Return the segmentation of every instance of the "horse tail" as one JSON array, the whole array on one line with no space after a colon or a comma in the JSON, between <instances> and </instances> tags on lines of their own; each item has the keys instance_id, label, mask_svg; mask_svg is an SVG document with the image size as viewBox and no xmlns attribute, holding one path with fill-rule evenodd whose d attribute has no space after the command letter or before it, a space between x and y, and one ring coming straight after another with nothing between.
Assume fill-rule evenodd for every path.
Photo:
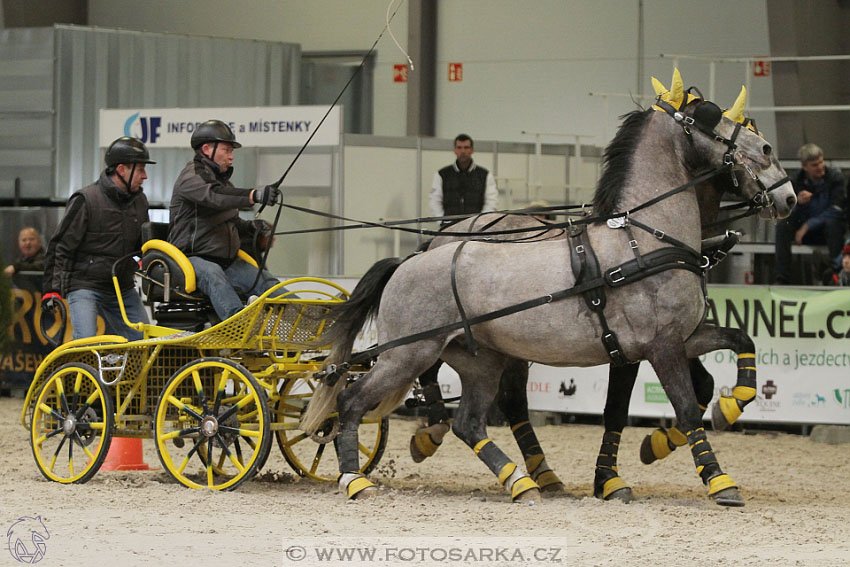
<instances>
[{"instance_id":1,"label":"horse tail","mask_svg":"<svg viewBox=\"0 0 850 567\"><path fill-rule=\"evenodd\" d=\"M332 345L331 350L322 368L349 361L356 336L368 320L376 315L384 289L393 274L405 259L399 258L388 258L376 262L361 278L348 300L331 307L327 317L334 322L320 338L322 343ZM332 387L320 381L300 422L301 429L309 434L314 433L334 407L339 393L346 383L345 376L347 372L342 372Z\"/></svg>"}]
</instances>

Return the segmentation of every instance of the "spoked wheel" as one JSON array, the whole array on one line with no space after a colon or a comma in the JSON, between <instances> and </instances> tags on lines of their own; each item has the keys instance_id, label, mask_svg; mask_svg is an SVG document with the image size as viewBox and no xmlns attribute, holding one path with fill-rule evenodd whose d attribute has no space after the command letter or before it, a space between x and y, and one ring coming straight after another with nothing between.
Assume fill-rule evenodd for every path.
<instances>
[{"instance_id":1,"label":"spoked wheel","mask_svg":"<svg viewBox=\"0 0 850 567\"><path fill-rule=\"evenodd\" d=\"M114 422L113 405L110 395L94 368L82 363L68 363L55 370L47 379L35 399L31 425L31 446L38 468L47 479L62 483L85 483L94 476L106 457L111 441Z\"/></svg>"},{"instance_id":2,"label":"spoked wheel","mask_svg":"<svg viewBox=\"0 0 850 567\"><path fill-rule=\"evenodd\" d=\"M332 412L314 435L308 435L299 429L299 422L304 411L312 396L317 384L313 378L288 378L282 383L275 409L274 429L276 439L285 459L298 475L322 481L335 481L339 472L336 448L336 437L339 432L338 414ZM377 465L386 447L389 424L387 418L378 420L364 420L359 427L359 446L362 474L369 474Z\"/></svg>"},{"instance_id":3,"label":"spoked wheel","mask_svg":"<svg viewBox=\"0 0 850 567\"><path fill-rule=\"evenodd\" d=\"M224 358L202 358L185 365L170 378L161 395L156 408L155 433L158 456L164 468L180 483L191 488L205 487L218 490L231 490L254 475L270 449L269 411L265 392L248 370L239 364Z\"/></svg>"}]
</instances>

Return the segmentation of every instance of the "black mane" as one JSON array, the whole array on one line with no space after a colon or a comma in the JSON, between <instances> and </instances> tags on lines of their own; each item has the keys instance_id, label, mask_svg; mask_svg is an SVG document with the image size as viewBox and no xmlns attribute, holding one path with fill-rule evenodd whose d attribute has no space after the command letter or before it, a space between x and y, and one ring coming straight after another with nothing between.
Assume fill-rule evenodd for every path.
<instances>
[{"instance_id":1,"label":"black mane","mask_svg":"<svg viewBox=\"0 0 850 567\"><path fill-rule=\"evenodd\" d=\"M615 208L620 199L625 181L637 143L644 126L653 110L635 110L623 116L624 119L615 137L605 149L603 161L603 172L598 182L593 201L594 216L603 216L616 212Z\"/></svg>"}]
</instances>

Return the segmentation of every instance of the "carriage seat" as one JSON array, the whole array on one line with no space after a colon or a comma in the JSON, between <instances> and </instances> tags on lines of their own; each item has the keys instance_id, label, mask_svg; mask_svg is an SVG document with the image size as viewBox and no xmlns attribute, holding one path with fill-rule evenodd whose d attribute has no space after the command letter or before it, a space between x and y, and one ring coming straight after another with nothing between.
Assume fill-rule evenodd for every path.
<instances>
[{"instance_id":1,"label":"carriage seat","mask_svg":"<svg viewBox=\"0 0 850 567\"><path fill-rule=\"evenodd\" d=\"M180 250L166 240L169 227L167 223L146 222L142 226L142 289L146 304L153 306L154 317L160 325L187 330L201 330L206 323L214 324L219 321L207 297L197 289L195 272L187 256ZM240 249L239 257L256 267L256 260ZM244 301L246 297L237 288L237 292Z\"/></svg>"}]
</instances>

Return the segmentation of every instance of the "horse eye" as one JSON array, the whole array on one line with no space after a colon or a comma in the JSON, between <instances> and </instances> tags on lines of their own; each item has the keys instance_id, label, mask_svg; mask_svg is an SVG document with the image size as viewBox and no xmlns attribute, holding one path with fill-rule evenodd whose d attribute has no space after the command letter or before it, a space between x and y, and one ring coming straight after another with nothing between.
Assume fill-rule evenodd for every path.
<instances>
[{"instance_id":1,"label":"horse eye","mask_svg":"<svg viewBox=\"0 0 850 567\"><path fill-rule=\"evenodd\" d=\"M772 150L771 146L767 145L764 145L763 148L763 152L765 156L769 156L771 154Z\"/></svg>"}]
</instances>

